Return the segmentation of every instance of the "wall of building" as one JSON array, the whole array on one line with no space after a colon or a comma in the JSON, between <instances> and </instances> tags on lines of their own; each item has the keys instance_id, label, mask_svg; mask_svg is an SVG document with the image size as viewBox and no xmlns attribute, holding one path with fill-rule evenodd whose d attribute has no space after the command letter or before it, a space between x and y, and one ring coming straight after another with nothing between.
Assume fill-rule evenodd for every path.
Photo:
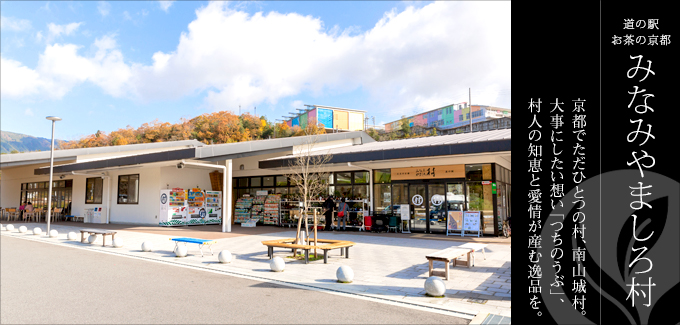
<instances>
[{"instance_id":1,"label":"wall of building","mask_svg":"<svg viewBox=\"0 0 680 325\"><path fill-rule=\"evenodd\" d=\"M142 167L140 168L133 168L117 169L109 171L113 186L110 197L111 198L112 206L110 213L110 223L116 223L152 225L158 225L158 217L160 206L159 191L161 188L161 167ZM139 174L138 204L119 204L117 201L118 185L118 175Z\"/></svg>"},{"instance_id":2,"label":"wall of building","mask_svg":"<svg viewBox=\"0 0 680 325\"><path fill-rule=\"evenodd\" d=\"M223 172L222 171L217 164L215 169L204 168L187 165L183 168L179 169L174 166L160 167L160 186L158 190L163 189L170 189L175 187L187 189L197 187L208 190L212 190L209 173L210 173L216 170Z\"/></svg>"},{"instance_id":3,"label":"wall of building","mask_svg":"<svg viewBox=\"0 0 680 325\"><path fill-rule=\"evenodd\" d=\"M349 112L349 121L348 130L351 131L360 131L364 129L364 114L362 113Z\"/></svg>"},{"instance_id":4,"label":"wall of building","mask_svg":"<svg viewBox=\"0 0 680 325\"><path fill-rule=\"evenodd\" d=\"M334 118L333 114L333 110L329 109L317 108L317 117L318 123L323 124L325 128L333 128L333 122Z\"/></svg>"},{"instance_id":5,"label":"wall of building","mask_svg":"<svg viewBox=\"0 0 680 325\"><path fill-rule=\"evenodd\" d=\"M348 130L349 126L349 114L347 111L333 110L333 128L343 130Z\"/></svg>"}]
</instances>

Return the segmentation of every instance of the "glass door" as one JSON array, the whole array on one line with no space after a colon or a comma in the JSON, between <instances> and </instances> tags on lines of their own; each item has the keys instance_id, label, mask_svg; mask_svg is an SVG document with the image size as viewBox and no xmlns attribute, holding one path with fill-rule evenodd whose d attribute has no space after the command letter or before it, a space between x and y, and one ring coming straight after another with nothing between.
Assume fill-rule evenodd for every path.
<instances>
[{"instance_id":1,"label":"glass door","mask_svg":"<svg viewBox=\"0 0 680 325\"><path fill-rule=\"evenodd\" d=\"M426 185L422 184L409 184L409 202L411 209L411 222L410 226L412 231L422 231L424 232L428 230L427 204Z\"/></svg>"},{"instance_id":2,"label":"glass door","mask_svg":"<svg viewBox=\"0 0 680 325\"><path fill-rule=\"evenodd\" d=\"M462 230L463 213L465 209L465 197L464 190L462 182L457 182L455 183L448 183L446 196L448 216L448 222L450 225L450 230Z\"/></svg>"},{"instance_id":3,"label":"glass door","mask_svg":"<svg viewBox=\"0 0 680 325\"><path fill-rule=\"evenodd\" d=\"M447 216L446 211L446 184L428 184L429 211L428 220L430 234L431 232L446 232L446 227Z\"/></svg>"}]
</instances>

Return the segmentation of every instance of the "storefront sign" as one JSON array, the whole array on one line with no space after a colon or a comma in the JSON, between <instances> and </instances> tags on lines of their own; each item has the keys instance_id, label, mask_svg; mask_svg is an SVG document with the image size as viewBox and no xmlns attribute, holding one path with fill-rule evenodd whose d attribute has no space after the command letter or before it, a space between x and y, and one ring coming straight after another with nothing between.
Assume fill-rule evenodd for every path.
<instances>
[{"instance_id":1,"label":"storefront sign","mask_svg":"<svg viewBox=\"0 0 680 325\"><path fill-rule=\"evenodd\" d=\"M408 204L402 204L400 208L401 220L403 221L407 221L410 219L409 206Z\"/></svg>"},{"instance_id":2,"label":"storefront sign","mask_svg":"<svg viewBox=\"0 0 680 325\"><path fill-rule=\"evenodd\" d=\"M462 165L448 165L438 166L422 167L400 168L391 168L391 180L432 179L457 178L465 178L465 165L461 164Z\"/></svg>"},{"instance_id":3,"label":"storefront sign","mask_svg":"<svg viewBox=\"0 0 680 325\"><path fill-rule=\"evenodd\" d=\"M481 216L481 211L465 211L463 217L463 228L464 232L467 231L472 232L476 232L476 236L479 237L481 232L480 228ZM465 236L465 233L462 234Z\"/></svg>"},{"instance_id":4,"label":"storefront sign","mask_svg":"<svg viewBox=\"0 0 680 325\"><path fill-rule=\"evenodd\" d=\"M491 184L492 186L492 194L497 194L497 185L495 182Z\"/></svg>"},{"instance_id":5,"label":"storefront sign","mask_svg":"<svg viewBox=\"0 0 680 325\"><path fill-rule=\"evenodd\" d=\"M463 212L461 211L449 211L448 214L447 230L453 231L454 230L462 230L463 218Z\"/></svg>"},{"instance_id":6,"label":"storefront sign","mask_svg":"<svg viewBox=\"0 0 680 325\"><path fill-rule=\"evenodd\" d=\"M481 184L484 185L491 185L491 181L482 181Z\"/></svg>"}]
</instances>

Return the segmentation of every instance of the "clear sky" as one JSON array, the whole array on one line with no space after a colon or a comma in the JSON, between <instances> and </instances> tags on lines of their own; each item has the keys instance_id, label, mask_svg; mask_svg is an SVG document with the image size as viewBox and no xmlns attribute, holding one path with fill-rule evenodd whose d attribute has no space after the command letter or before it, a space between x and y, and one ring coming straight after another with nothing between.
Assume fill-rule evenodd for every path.
<instances>
[{"instance_id":1,"label":"clear sky","mask_svg":"<svg viewBox=\"0 0 680 325\"><path fill-rule=\"evenodd\" d=\"M136 128L155 119L173 123L205 113L226 110L256 113L273 121L307 103L364 110L379 124L450 104L468 101L468 87L472 88L472 103L510 108L510 2L464 1L457 2L323 1L206 2L196 1L91 1L73 2L3 1L0 8L2 23L0 30L1 130L50 138L51 128L44 116L55 115L64 118L57 125L56 138L70 140L99 131L109 132L129 125Z\"/></svg>"}]
</instances>

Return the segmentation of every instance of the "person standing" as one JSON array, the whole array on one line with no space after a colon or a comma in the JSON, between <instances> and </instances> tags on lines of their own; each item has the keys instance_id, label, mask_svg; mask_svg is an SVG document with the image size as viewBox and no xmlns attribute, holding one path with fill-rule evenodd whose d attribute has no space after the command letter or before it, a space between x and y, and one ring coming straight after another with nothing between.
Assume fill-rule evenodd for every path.
<instances>
[{"instance_id":1,"label":"person standing","mask_svg":"<svg viewBox=\"0 0 680 325\"><path fill-rule=\"evenodd\" d=\"M23 219L23 216L25 208L27 204L27 203L25 200L21 206L20 204L19 213L19 218L22 219Z\"/></svg>"},{"instance_id":2,"label":"person standing","mask_svg":"<svg viewBox=\"0 0 680 325\"><path fill-rule=\"evenodd\" d=\"M335 203L332 198L333 197L329 195L323 204L324 209L325 223L325 229L323 230L329 231L333 230L332 229L333 219L333 211L335 207Z\"/></svg>"},{"instance_id":3,"label":"person standing","mask_svg":"<svg viewBox=\"0 0 680 325\"><path fill-rule=\"evenodd\" d=\"M338 212L338 229L340 228L340 224L342 221L343 225L343 230L346 230L346 226L347 222L349 207L347 203L345 203L346 199L343 197L340 204L339 203Z\"/></svg>"}]
</instances>

